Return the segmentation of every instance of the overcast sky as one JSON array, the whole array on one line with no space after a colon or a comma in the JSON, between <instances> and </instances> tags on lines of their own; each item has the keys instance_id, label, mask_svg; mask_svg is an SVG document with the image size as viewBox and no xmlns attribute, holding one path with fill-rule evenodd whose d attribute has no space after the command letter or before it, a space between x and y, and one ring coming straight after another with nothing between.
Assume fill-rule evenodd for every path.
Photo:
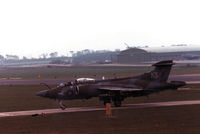
<instances>
[{"instance_id":1,"label":"overcast sky","mask_svg":"<svg viewBox=\"0 0 200 134\"><path fill-rule=\"evenodd\" d=\"M71 50L94 49L126 49L125 42L131 46L143 46L147 45L151 47L169 46L173 44L192 44L189 48L200 46L200 1L198 0L62 0L0 0L0 54L13 54L29 56L37 56L42 53L48 52L46 53L57 51L64 54Z\"/></svg>"}]
</instances>

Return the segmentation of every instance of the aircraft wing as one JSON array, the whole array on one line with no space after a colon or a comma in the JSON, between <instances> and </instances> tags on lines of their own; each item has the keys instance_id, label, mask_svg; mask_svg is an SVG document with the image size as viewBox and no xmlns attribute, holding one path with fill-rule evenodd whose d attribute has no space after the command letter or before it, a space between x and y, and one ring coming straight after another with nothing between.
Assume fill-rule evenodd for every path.
<instances>
[{"instance_id":1,"label":"aircraft wing","mask_svg":"<svg viewBox=\"0 0 200 134\"><path fill-rule=\"evenodd\" d=\"M99 88L99 90L110 91L117 91L128 92L137 91L141 91L144 89L130 87L121 87L109 86L106 86Z\"/></svg>"}]
</instances>

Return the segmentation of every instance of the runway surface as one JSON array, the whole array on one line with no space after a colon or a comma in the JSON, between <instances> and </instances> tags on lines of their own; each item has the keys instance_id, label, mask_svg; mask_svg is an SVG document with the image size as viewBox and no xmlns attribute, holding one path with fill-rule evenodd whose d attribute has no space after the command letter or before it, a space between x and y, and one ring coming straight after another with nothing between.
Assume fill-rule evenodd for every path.
<instances>
[{"instance_id":1,"label":"runway surface","mask_svg":"<svg viewBox=\"0 0 200 134\"><path fill-rule=\"evenodd\" d=\"M73 79L38 79L32 80L16 79L1 79L0 81L0 85L39 85L40 83L53 84L65 83L69 81L73 81ZM188 74L186 75L170 75L169 77L169 81L175 81L173 80L183 81L187 81L185 82L193 84L198 83L200 83L200 74Z\"/></svg>"},{"instance_id":2,"label":"runway surface","mask_svg":"<svg viewBox=\"0 0 200 134\"><path fill-rule=\"evenodd\" d=\"M0 117L6 117L23 116L33 116L49 114L60 113L78 112L95 111L100 111L105 110L105 107L78 107L76 108L67 108L66 110L56 109L48 109L38 110L22 111L6 112L2 112L0 113ZM143 108L160 107L174 106L187 105L193 105L200 104L200 100L193 100L191 101L179 101L161 102L149 103L131 104L126 104L121 107L112 107L112 109L134 109Z\"/></svg>"}]
</instances>

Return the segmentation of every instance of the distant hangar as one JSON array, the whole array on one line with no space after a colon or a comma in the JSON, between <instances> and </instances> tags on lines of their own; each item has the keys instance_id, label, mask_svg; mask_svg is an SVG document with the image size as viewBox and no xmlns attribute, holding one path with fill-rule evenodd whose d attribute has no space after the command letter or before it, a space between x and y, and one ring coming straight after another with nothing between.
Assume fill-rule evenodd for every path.
<instances>
[{"instance_id":1,"label":"distant hangar","mask_svg":"<svg viewBox=\"0 0 200 134\"><path fill-rule=\"evenodd\" d=\"M175 60L183 60L187 59L186 56L187 55L199 55L200 58L200 51L193 51L177 52L162 52L158 53L154 52L148 52L142 49L136 48L130 48L120 52L117 56L117 62L123 64L128 64L144 62L154 61L165 60L170 60L168 59Z\"/></svg>"},{"instance_id":2,"label":"distant hangar","mask_svg":"<svg viewBox=\"0 0 200 134\"><path fill-rule=\"evenodd\" d=\"M188 60L196 60L200 59L200 51L192 51L166 52L149 52L145 50L138 48L134 47L136 48L129 48L125 50L121 51L111 51L93 52L85 54L79 55L72 57L73 64L74 63L79 63L83 64L88 63L107 64L111 63L128 64L142 63L147 62L165 60Z\"/></svg>"}]
</instances>

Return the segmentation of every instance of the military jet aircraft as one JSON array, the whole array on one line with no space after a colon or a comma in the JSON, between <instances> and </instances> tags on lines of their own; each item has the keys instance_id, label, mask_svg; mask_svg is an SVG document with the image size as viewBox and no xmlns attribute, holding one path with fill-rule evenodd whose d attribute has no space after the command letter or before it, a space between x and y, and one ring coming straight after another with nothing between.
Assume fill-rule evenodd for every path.
<instances>
[{"instance_id":1,"label":"military jet aircraft","mask_svg":"<svg viewBox=\"0 0 200 134\"><path fill-rule=\"evenodd\" d=\"M47 84L46 86L50 89L38 92L37 95L39 96L58 100L60 105L60 108L64 110L67 107L63 104L63 100L82 99L89 99L93 97L99 97L100 100L104 102L104 104L114 102L114 105L117 107L121 106L121 102L126 98L129 97L133 97L146 96L152 93L158 92L170 89L174 90L180 87L185 85L186 83L182 81L175 81L167 82L170 72L171 68L174 64L172 60L167 60L165 61L161 61L152 65L152 66L156 66L154 70L148 73L145 73L141 75L137 76L121 78L109 79L96 80L91 78L81 78L74 81L75 82L62 83L58 86L54 88L50 88Z\"/></svg>"}]
</instances>

